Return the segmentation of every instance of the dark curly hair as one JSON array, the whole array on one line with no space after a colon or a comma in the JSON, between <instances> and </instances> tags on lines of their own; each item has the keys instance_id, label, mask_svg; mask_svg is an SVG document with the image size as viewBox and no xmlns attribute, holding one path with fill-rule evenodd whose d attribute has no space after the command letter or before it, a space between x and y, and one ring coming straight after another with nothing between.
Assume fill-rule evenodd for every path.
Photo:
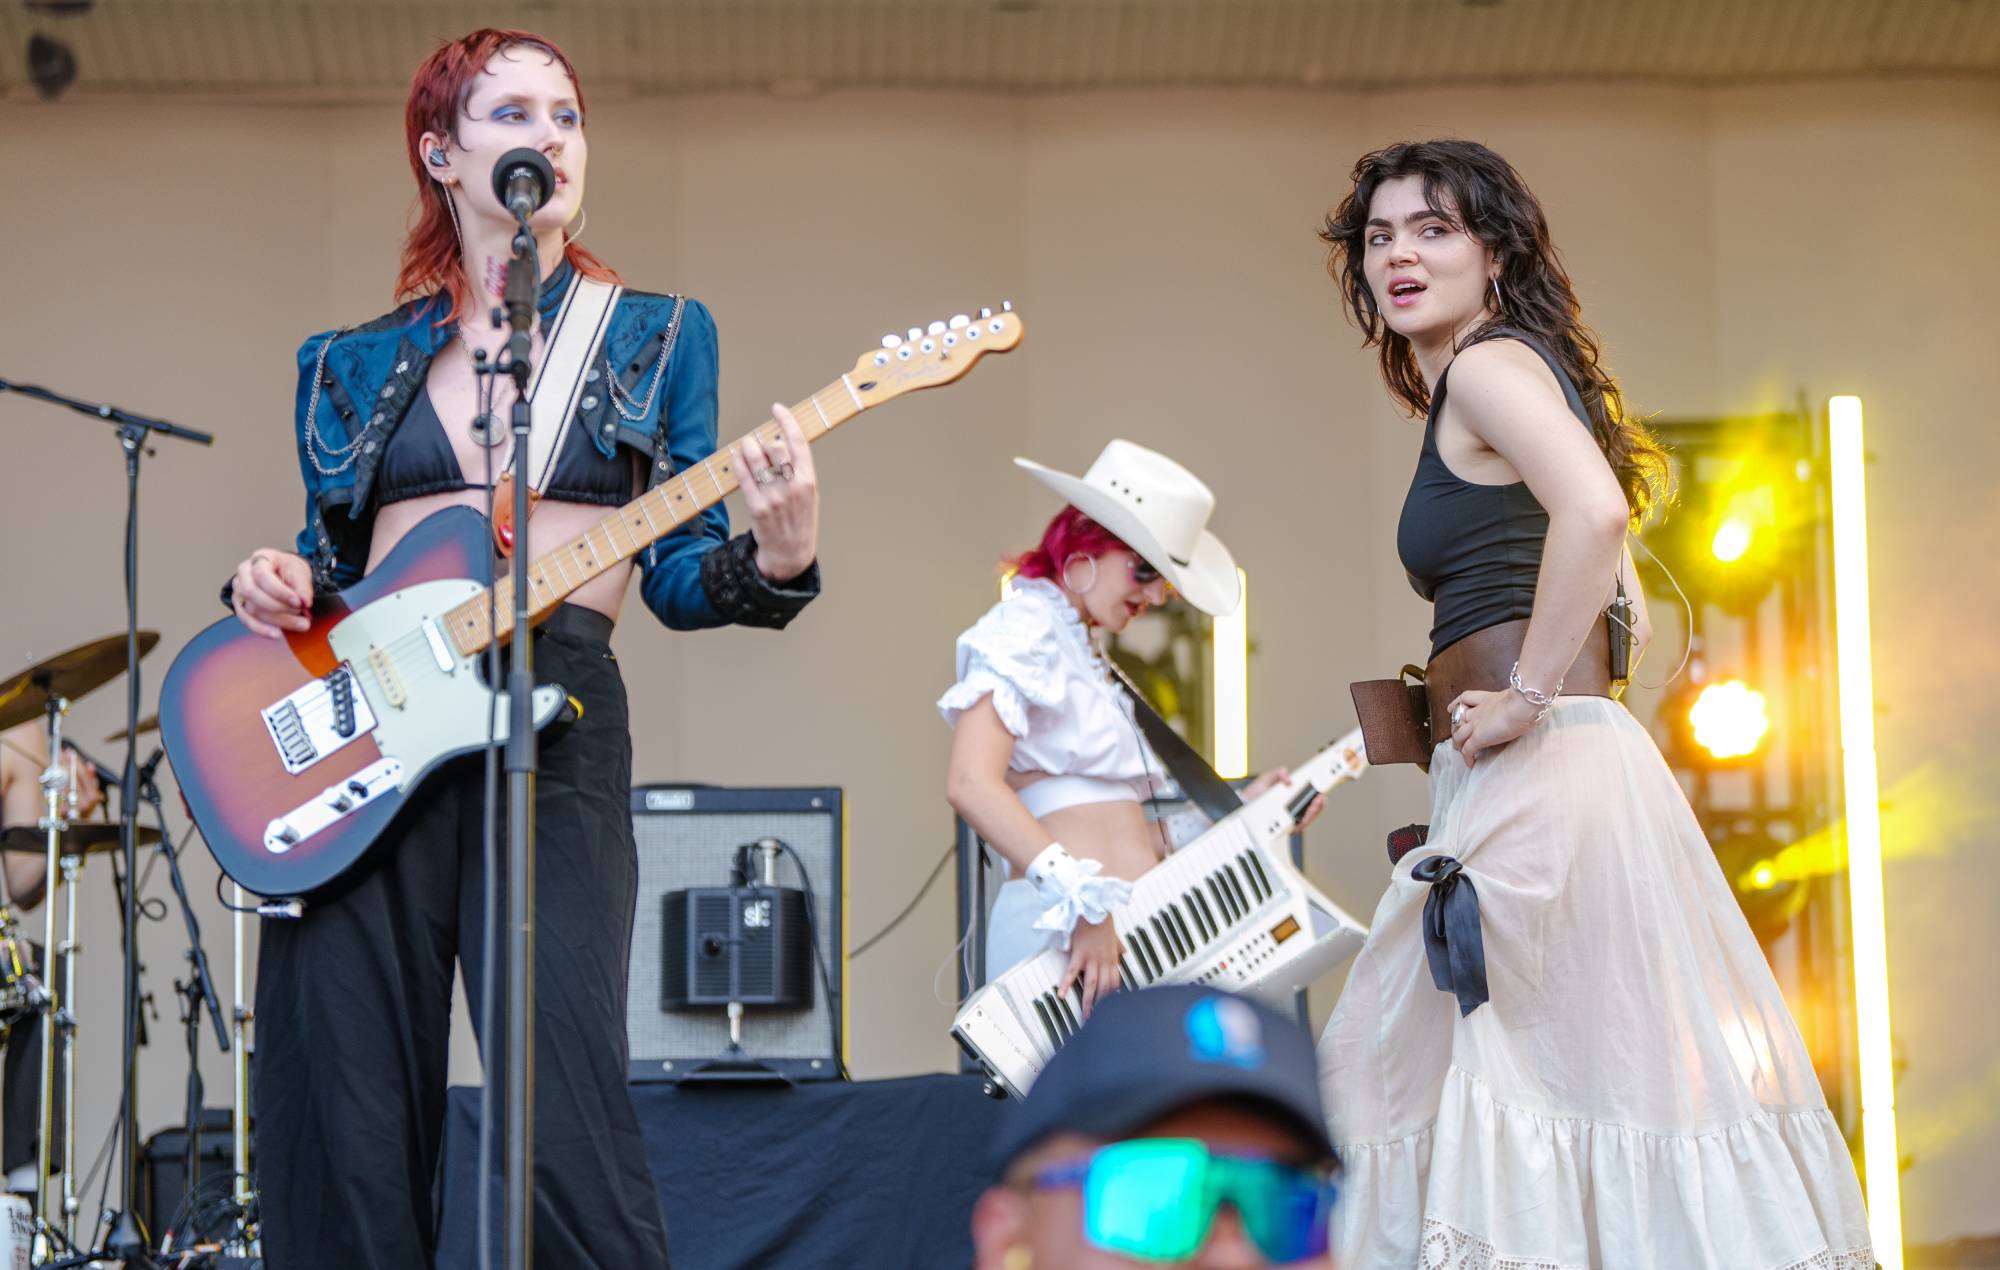
<instances>
[{"instance_id":1,"label":"dark curly hair","mask_svg":"<svg viewBox=\"0 0 2000 1270\"><path fill-rule=\"evenodd\" d=\"M1554 355L1582 396L1595 438L1622 486L1635 526L1670 497L1670 467L1666 452L1643 421L1629 413L1615 380L1601 363L1599 339L1583 324L1575 292L1551 238L1543 208L1513 167L1486 146L1466 140L1444 139L1396 144L1364 155L1353 168L1353 189L1327 217L1319 236L1329 245L1328 268L1368 346L1377 347L1383 376L1393 396L1417 417L1429 411L1430 394L1409 340L1388 328L1377 308L1364 273L1366 227L1373 196L1386 181L1413 176L1421 179L1428 204L1457 218L1457 226L1496 253L1505 305L1466 336L1466 345L1516 329L1538 338Z\"/></svg>"}]
</instances>

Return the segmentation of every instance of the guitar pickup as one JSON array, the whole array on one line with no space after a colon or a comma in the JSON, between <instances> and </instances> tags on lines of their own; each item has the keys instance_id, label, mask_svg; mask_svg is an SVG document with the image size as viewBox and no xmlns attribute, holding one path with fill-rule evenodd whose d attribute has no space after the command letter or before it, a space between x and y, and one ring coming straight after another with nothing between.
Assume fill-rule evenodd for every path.
<instances>
[{"instance_id":1,"label":"guitar pickup","mask_svg":"<svg viewBox=\"0 0 2000 1270\"><path fill-rule=\"evenodd\" d=\"M263 837L265 848L273 854L284 854L309 838L357 811L382 793L399 788L404 767L398 759L383 758L325 789L293 810L269 822Z\"/></svg>"},{"instance_id":2,"label":"guitar pickup","mask_svg":"<svg viewBox=\"0 0 2000 1270\"><path fill-rule=\"evenodd\" d=\"M279 757L289 774L296 775L377 727L375 716L350 667L345 662L328 675L315 680L260 711Z\"/></svg>"}]
</instances>

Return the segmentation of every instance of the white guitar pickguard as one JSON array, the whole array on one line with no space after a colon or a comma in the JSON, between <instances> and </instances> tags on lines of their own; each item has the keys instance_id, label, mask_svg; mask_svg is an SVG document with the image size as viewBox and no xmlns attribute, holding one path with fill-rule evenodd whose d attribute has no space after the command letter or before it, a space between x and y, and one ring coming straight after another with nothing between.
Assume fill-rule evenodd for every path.
<instances>
[{"instance_id":1,"label":"white guitar pickguard","mask_svg":"<svg viewBox=\"0 0 2000 1270\"><path fill-rule=\"evenodd\" d=\"M444 613L484 590L469 578L418 583L388 594L355 611L332 628L328 641L337 657L352 668L367 697L375 720L373 738L383 755L401 762L400 786L406 790L442 758L485 745L490 734L497 743L509 736L507 692L491 690L478 674L478 655L460 656L451 649L449 669L444 668L423 625L428 618L441 624ZM564 702L560 687L542 684L535 689L532 714L537 728L553 718ZM370 650L379 650L392 661L402 701L392 705L370 665Z\"/></svg>"}]
</instances>

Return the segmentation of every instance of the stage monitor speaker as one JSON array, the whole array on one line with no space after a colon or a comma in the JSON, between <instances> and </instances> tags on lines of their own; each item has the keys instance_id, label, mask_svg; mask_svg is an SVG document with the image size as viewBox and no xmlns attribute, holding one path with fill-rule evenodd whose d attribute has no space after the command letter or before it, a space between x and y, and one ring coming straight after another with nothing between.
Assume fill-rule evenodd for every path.
<instances>
[{"instance_id":1,"label":"stage monitor speaker","mask_svg":"<svg viewBox=\"0 0 2000 1270\"><path fill-rule=\"evenodd\" d=\"M631 803L640 872L628 982L629 1076L634 1081L839 1079L844 1070L846 1021L845 826L843 794L839 788L737 788L677 785L635 786ZM746 1005L741 1022L742 1050L730 1051L730 1019L708 994L688 993L686 934L673 938L677 910L684 928L688 904L730 886L742 847L771 838L792 848L778 856L773 886L811 892L809 989L804 1007ZM747 921L755 906L738 906Z\"/></svg>"}]
</instances>

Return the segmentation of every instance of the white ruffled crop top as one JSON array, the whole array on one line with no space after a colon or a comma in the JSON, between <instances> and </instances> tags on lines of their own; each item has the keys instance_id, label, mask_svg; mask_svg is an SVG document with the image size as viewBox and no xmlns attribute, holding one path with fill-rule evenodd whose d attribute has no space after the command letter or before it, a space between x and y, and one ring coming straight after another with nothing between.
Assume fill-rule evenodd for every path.
<instances>
[{"instance_id":1,"label":"white ruffled crop top","mask_svg":"<svg viewBox=\"0 0 2000 1270\"><path fill-rule=\"evenodd\" d=\"M1016 579L1010 596L997 603L956 641L958 680L936 703L946 722L955 726L960 714L990 695L1002 723L1016 739L1011 765L1014 771L1051 774L1020 790L1021 801L1038 818L1061 808L1095 802L1146 800L1166 783L1165 768L1140 734L1129 698L1112 679L1110 668L1077 610L1054 583L1043 579Z\"/></svg>"}]
</instances>

